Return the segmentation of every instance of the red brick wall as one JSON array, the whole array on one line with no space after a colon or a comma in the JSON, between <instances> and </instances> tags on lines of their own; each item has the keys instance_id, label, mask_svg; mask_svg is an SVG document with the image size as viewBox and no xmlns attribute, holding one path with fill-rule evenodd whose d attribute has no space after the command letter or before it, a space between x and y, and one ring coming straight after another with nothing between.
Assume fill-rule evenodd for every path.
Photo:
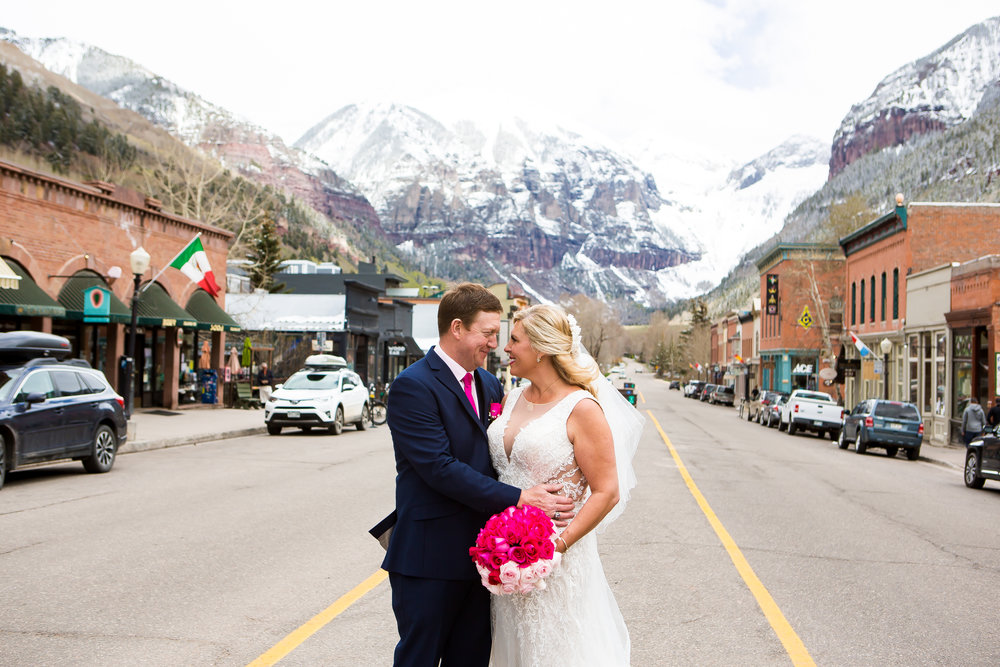
<instances>
[{"instance_id":1,"label":"red brick wall","mask_svg":"<svg viewBox=\"0 0 1000 667\"><path fill-rule=\"evenodd\" d=\"M827 304L835 296L842 298L845 264L842 258L808 260L798 259L786 259L763 271L760 277L760 291L762 303L766 303L766 274L775 274L779 275L779 313L776 317L767 315L765 306L761 314L761 336L760 347L761 351L789 349L822 349L822 337L818 310L810 294L808 272L812 264L822 300ZM797 323L807 305L815 323L808 330ZM840 331L831 331L835 336Z\"/></svg>"},{"instance_id":2,"label":"red brick wall","mask_svg":"<svg viewBox=\"0 0 1000 667\"><path fill-rule=\"evenodd\" d=\"M908 229L912 238L910 242L912 271L917 272L948 262L963 262L987 255L1000 253L1000 205L968 204L931 204L915 203L908 206Z\"/></svg>"},{"instance_id":3,"label":"red brick wall","mask_svg":"<svg viewBox=\"0 0 1000 667\"><path fill-rule=\"evenodd\" d=\"M901 231L849 256L846 265L845 306L844 319L846 328L860 335L870 333L895 331L901 328L906 310L906 277L909 266L912 236ZM898 317L893 320L893 271L899 269L898 303ZM884 322L882 318L882 272L886 273L886 312ZM871 319L871 278L875 277L875 320ZM861 284L864 280L864 324L861 323ZM857 305L852 319L852 288L857 294Z\"/></svg>"},{"instance_id":4,"label":"red brick wall","mask_svg":"<svg viewBox=\"0 0 1000 667\"><path fill-rule=\"evenodd\" d=\"M151 266L143 278L150 279L162 268L199 232L218 284L224 290L228 246L232 236L230 232L193 221L126 204L91 187L58 179L0 162L0 235L4 240L0 253L9 255L23 264L37 283L53 298L57 297L65 279L49 276L64 276L86 267L106 276L110 266L121 266L122 278L108 282L118 298L129 304L132 288L129 254L141 244L151 256ZM175 269L168 269L157 279L176 302L184 306L196 287L188 278ZM224 308L224 291L217 301Z\"/></svg>"}]
</instances>

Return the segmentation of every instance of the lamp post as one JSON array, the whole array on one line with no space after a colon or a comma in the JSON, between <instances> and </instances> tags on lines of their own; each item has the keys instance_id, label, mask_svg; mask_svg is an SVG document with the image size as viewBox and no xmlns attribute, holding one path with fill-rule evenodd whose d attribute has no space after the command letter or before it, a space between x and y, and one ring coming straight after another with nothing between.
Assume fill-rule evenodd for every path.
<instances>
[{"instance_id":1,"label":"lamp post","mask_svg":"<svg viewBox=\"0 0 1000 667\"><path fill-rule=\"evenodd\" d=\"M889 374L888 372L889 356L892 350L893 344L888 338L883 338L880 344L880 348L883 354L883 371L884 393L884 399L889 400Z\"/></svg>"},{"instance_id":2,"label":"lamp post","mask_svg":"<svg viewBox=\"0 0 1000 667\"><path fill-rule=\"evenodd\" d=\"M140 246L129 255L130 266L134 276L134 286L131 304L131 319L126 360L125 386L126 392L126 416L130 418L133 412L134 404L134 382L135 372L134 367L135 361L134 357L136 342L139 290L143 273L148 269L150 262L150 255Z\"/></svg>"}]
</instances>

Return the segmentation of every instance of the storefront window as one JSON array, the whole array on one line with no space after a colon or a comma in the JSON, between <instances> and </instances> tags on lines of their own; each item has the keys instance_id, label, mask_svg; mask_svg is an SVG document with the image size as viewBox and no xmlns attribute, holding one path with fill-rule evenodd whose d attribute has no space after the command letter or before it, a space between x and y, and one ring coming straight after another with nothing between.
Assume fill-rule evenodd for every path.
<instances>
[{"instance_id":1,"label":"storefront window","mask_svg":"<svg viewBox=\"0 0 1000 667\"><path fill-rule=\"evenodd\" d=\"M953 337L953 380L952 391L953 401L952 418L959 418L967 404L973 390L972 381L972 355L973 337L971 333L956 333Z\"/></svg>"},{"instance_id":2,"label":"storefront window","mask_svg":"<svg viewBox=\"0 0 1000 667\"><path fill-rule=\"evenodd\" d=\"M934 380L936 389L935 392L935 414L942 417L945 413L946 379L946 365L943 358L939 358L936 364L935 378Z\"/></svg>"}]
</instances>

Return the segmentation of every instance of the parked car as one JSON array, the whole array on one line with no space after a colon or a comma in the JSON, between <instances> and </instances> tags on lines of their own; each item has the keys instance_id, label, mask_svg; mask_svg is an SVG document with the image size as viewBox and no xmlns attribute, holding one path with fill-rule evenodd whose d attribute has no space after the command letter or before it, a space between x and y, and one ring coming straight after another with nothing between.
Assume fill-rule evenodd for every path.
<instances>
[{"instance_id":1,"label":"parked car","mask_svg":"<svg viewBox=\"0 0 1000 667\"><path fill-rule=\"evenodd\" d=\"M684 394L686 397L696 399L700 398L700 393L706 383L700 380L692 380L685 385Z\"/></svg>"},{"instance_id":2,"label":"parked car","mask_svg":"<svg viewBox=\"0 0 1000 667\"><path fill-rule=\"evenodd\" d=\"M822 392L799 389L791 393L787 402L781 410L780 417L779 430L786 430L789 435L793 435L800 430L814 432L821 437L829 435L831 440L837 440L841 431L843 409L835 403L830 395Z\"/></svg>"},{"instance_id":3,"label":"parked car","mask_svg":"<svg viewBox=\"0 0 1000 667\"><path fill-rule=\"evenodd\" d=\"M350 370L332 364L328 365L313 365L296 372L284 383L278 385L265 405L265 422L269 435L279 435L283 427L295 427L307 432L316 427L324 428L334 435L339 435L346 423L353 423L359 431L372 425L369 401L369 392L358 375Z\"/></svg>"},{"instance_id":4,"label":"parked car","mask_svg":"<svg viewBox=\"0 0 1000 667\"><path fill-rule=\"evenodd\" d=\"M735 399L735 389L731 386L716 385L718 386L713 390L708 402L719 405L726 405L733 406Z\"/></svg>"},{"instance_id":5,"label":"parked car","mask_svg":"<svg viewBox=\"0 0 1000 667\"><path fill-rule=\"evenodd\" d=\"M703 402L707 402L711 396L712 393L718 385L712 384L705 384L701 389L698 399Z\"/></svg>"},{"instance_id":6,"label":"parked car","mask_svg":"<svg viewBox=\"0 0 1000 667\"><path fill-rule=\"evenodd\" d=\"M127 439L127 422L124 412L124 398L115 392L101 372L91 368L86 361L67 358L72 352L67 338L39 332L19 331L0 334L0 489L4 483L7 472L26 465L67 459L80 460L88 473L104 473L112 470L118 449Z\"/></svg>"},{"instance_id":7,"label":"parked car","mask_svg":"<svg viewBox=\"0 0 1000 667\"><path fill-rule=\"evenodd\" d=\"M920 413L915 404L879 399L868 399L857 404L854 409L843 416L843 424L838 441L839 447L845 450L852 441L858 454L862 454L872 447L884 448L888 457L895 457L900 448L905 449L909 460L918 460L924 429Z\"/></svg>"},{"instance_id":8,"label":"parked car","mask_svg":"<svg viewBox=\"0 0 1000 667\"><path fill-rule=\"evenodd\" d=\"M776 392L778 395L774 400L762 409L761 414L762 415L760 423L768 427L780 427L780 415L789 398L789 394L782 392Z\"/></svg>"},{"instance_id":9,"label":"parked car","mask_svg":"<svg viewBox=\"0 0 1000 667\"><path fill-rule=\"evenodd\" d=\"M679 390L681 389L681 385L680 381L676 380L673 380L669 382L668 388L671 390Z\"/></svg>"},{"instance_id":10,"label":"parked car","mask_svg":"<svg viewBox=\"0 0 1000 667\"><path fill-rule=\"evenodd\" d=\"M783 393L770 390L765 390L760 392L755 400L750 400L747 405L746 410L746 416L748 421L756 421L763 424L764 409L777 399Z\"/></svg>"},{"instance_id":11,"label":"parked car","mask_svg":"<svg viewBox=\"0 0 1000 667\"><path fill-rule=\"evenodd\" d=\"M966 486L976 489L982 488L986 480L1000 481L1000 426L988 428L982 435L972 440L966 448L966 454L964 470L964 479Z\"/></svg>"}]
</instances>

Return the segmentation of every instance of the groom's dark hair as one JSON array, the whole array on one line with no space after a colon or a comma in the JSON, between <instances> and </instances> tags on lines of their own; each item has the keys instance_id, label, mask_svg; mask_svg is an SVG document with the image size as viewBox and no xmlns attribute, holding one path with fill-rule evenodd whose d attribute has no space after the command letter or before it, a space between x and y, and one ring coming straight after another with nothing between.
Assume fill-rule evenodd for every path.
<instances>
[{"instance_id":1,"label":"groom's dark hair","mask_svg":"<svg viewBox=\"0 0 1000 667\"><path fill-rule=\"evenodd\" d=\"M459 319L467 329L481 312L495 312L503 315L503 308L499 299L491 292L481 285L473 283L462 283L447 291L440 302L438 310L438 326L440 335L444 335L448 331L454 319Z\"/></svg>"}]
</instances>

